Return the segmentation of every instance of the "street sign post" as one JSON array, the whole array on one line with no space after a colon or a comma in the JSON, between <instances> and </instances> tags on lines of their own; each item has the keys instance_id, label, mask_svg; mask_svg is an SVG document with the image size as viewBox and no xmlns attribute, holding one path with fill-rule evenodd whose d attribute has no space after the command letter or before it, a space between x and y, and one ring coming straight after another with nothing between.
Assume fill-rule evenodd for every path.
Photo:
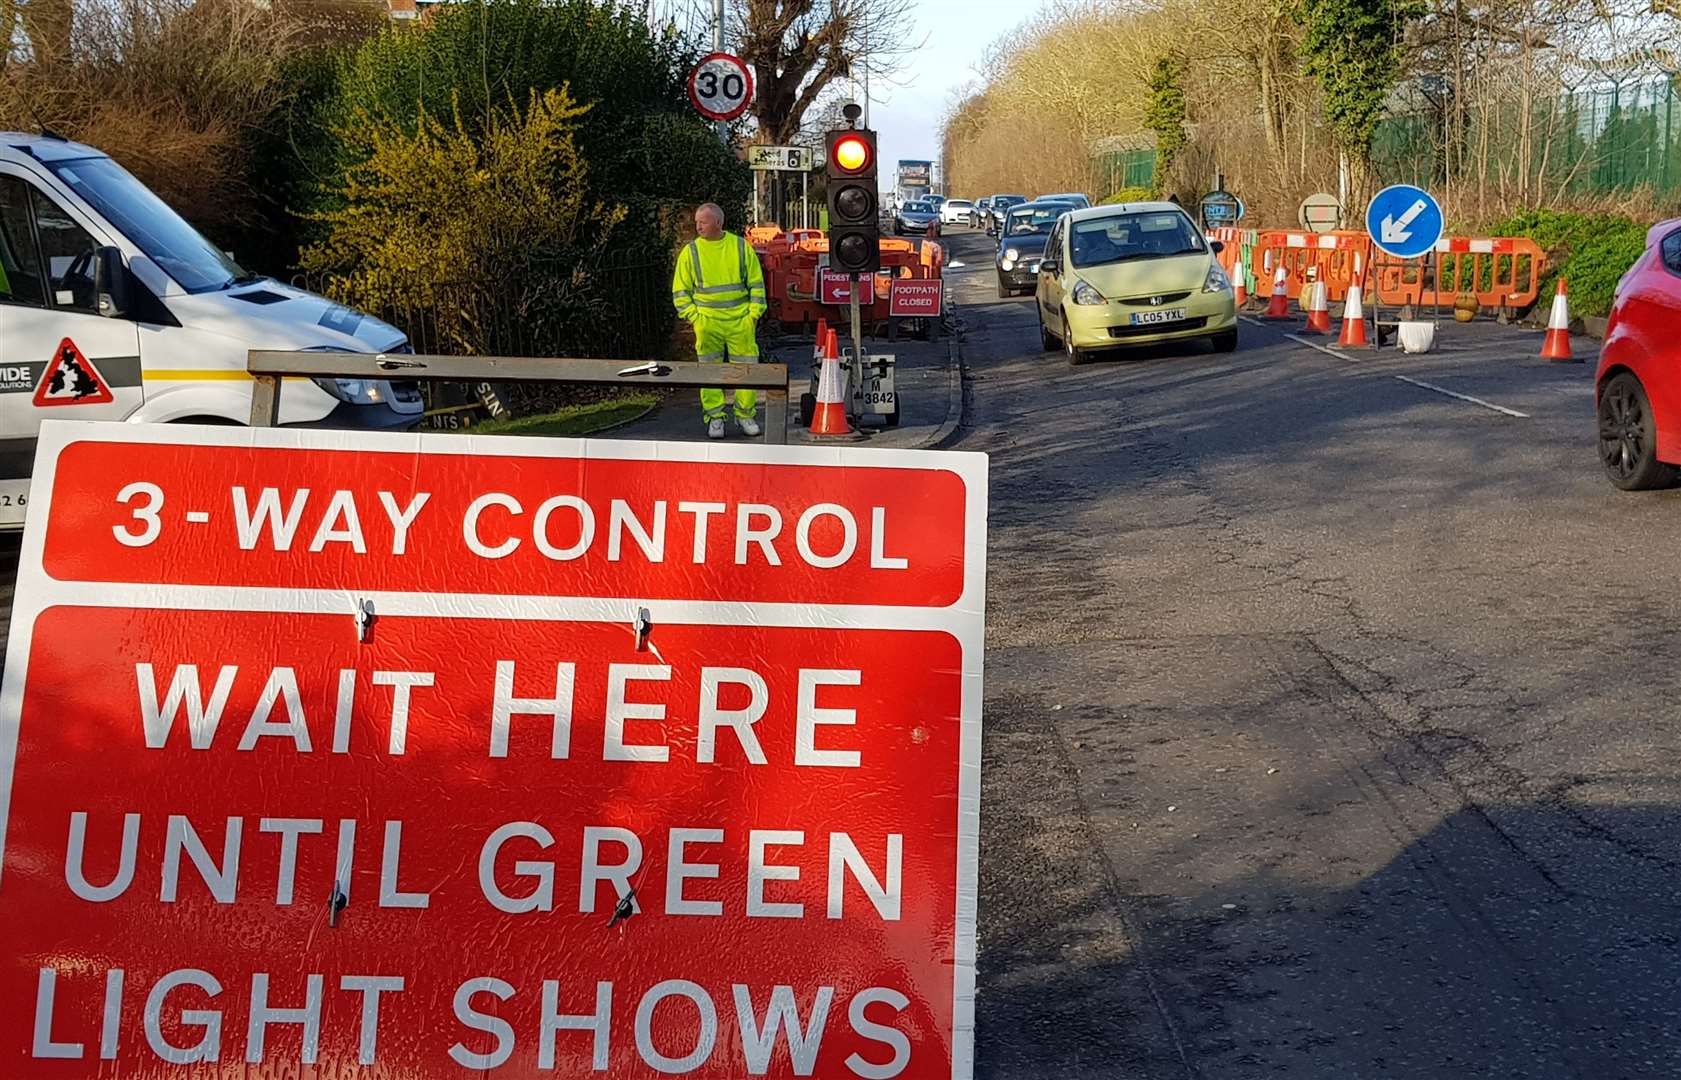
<instances>
[{"instance_id":1,"label":"street sign post","mask_svg":"<svg viewBox=\"0 0 1681 1080\"><path fill-rule=\"evenodd\" d=\"M741 59L728 53L714 52L702 58L691 71L688 80L688 93L692 104L703 117L716 121L730 121L742 115L752 102L754 86L751 71Z\"/></svg>"},{"instance_id":2,"label":"street sign post","mask_svg":"<svg viewBox=\"0 0 1681 1080\"><path fill-rule=\"evenodd\" d=\"M797 146L772 146L757 145L748 147L747 162L750 169L761 171L808 171L812 166L812 154L808 148Z\"/></svg>"},{"instance_id":3,"label":"street sign post","mask_svg":"<svg viewBox=\"0 0 1681 1080\"><path fill-rule=\"evenodd\" d=\"M1298 207L1298 223L1304 229L1317 234L1327 233L1336 229L1341 220L1342 205L1336 196L1326 193L1316 193L1306 197Z\"/></svg>"},{"instance_id":4,"label":"street sign post","mask_svg":"<svg viewBox=\"0 0 1681 1080\"><path fill-rule=\"evenodd\" d=\"M851 1062L913 1080L972 1076L987 461L976 454L48 422L42 426L0 702L0 910L9 943L0 967L0 1041L9 1079L235 1070L252 1078L308 1075L843 1076Z\"/></svg>"},{"instance_id":5,"label":"street sign post","mask_svg":"<svg viewBox=\"0 0 1681 1080\"><path fill-rule=\"evenodd\" d=\"M1385 252L1397 258L1415 258L1433 250L1443 231L1444 220L1440 206L1428 192L1410 185L1393 185L1379 191L1370 202L1366 214L1366 227L1375 245Z\"/></svg>"}]
</instances>

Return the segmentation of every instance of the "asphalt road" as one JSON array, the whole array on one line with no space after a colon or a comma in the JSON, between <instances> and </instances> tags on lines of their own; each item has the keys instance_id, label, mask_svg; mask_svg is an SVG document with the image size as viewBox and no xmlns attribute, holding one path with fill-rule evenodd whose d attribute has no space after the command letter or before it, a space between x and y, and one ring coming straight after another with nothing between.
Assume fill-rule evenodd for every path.
<instances>
[{"instance_id":1,"label":"asphalt road","mask_svg":"<svg viewBox=\"0 0 1681 1080\"><path fill-rule=\"evenodd\" d=\"M1349 360L1304 347L1271 325L1243 324L1237 353L1156 352L1074 368L1040 349L1032 299L997 300L986 241L948 236L971 381L969 422L953 447L990 453L992 476L980 917L979 1075L989 1078L1665 1078L1681 1075L1681 805L1676 566L1681 566L1681 492L1622 495L1600 477L1593 449L1591 366L1538 362L1539 332L1451 326L1443 353Z\"/></svg>"}]
</instances>

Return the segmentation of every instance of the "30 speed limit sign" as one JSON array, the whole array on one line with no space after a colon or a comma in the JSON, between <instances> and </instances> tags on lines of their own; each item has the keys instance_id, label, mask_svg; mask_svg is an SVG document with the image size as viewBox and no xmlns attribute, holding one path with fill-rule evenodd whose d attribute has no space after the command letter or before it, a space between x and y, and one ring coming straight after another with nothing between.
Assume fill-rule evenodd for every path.
<instances>
[{"instance_id":1,"label":"30 speed limit sign","mask_svg":"<svg viewBox=\"0 0 1681 1080\"><path fill-rule=\"evenodd\" d=\"M740 58L723 52L715 52L703 58L690 73L688 84L689 97L699 113L709 119L720 121L732 120L745 112L753 97L753 81L750 71Z\"/></svg>"}]
</instances>

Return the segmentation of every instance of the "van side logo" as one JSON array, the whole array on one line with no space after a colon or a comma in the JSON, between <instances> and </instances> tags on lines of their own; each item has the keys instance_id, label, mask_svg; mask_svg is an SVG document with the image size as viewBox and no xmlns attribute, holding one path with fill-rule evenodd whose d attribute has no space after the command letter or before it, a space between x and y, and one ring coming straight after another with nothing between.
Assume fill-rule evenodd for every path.
<instances>
[{"instance_id":1,"label":"van side logo","mask_svg":"<svg viewBox=\"0 0 1681 1080\"><path fill-rule=\"evenodd\" d=\"M62 405L95 404L109 404L115 399L107 382L97 369L83 354L71 339L65 337L58 347L53 358L47 365L33 397L33 405L40 407Z\"/></svg>"}]
</instances>

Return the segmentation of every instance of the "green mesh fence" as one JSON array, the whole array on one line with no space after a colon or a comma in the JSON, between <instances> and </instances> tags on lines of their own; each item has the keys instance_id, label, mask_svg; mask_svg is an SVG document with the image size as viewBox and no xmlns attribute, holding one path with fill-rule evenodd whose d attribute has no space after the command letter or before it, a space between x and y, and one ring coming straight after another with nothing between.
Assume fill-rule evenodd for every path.
<instances>
[{"instance_id":1,"label":"green mesh fence","mask_svg":"<svg viewBox=\"0 0 1681 1080\"><path fill-rule=\"evenodd\" d=\"M1124 151L1100 153L1093 160L1093 195L1097 202L1122 189L1132 187L1150 188L1153 180L1155 164L1155 151L1151 149Z\"/></svg>"},{"instance_id":2,"label":"green mesh fence","mask_svg":"<svg viewBox=\"0 0 1681 1080\"><path fill-rule=\"evenodd\" d=\"M1663 194L1681 189L1681 118L1674 81L1664 78L1562 93L1525 104L1519 101L1468 109L1462 120L1453 119L1451 108L1392 116L1381 122L1374 136L1374 160L1380 180L1438 186L1450 178L1495 184L1507 190L1531 191L1546 196L1610 193L1648 187Z\"/></svg>"}]
</instances>

